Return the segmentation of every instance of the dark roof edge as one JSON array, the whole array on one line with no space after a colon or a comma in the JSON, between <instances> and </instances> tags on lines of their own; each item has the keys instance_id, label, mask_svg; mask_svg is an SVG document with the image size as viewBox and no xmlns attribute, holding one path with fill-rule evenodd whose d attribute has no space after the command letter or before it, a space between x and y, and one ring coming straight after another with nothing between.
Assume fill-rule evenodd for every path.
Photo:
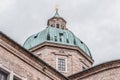
<instances>
[{"instance_id":1,"label":"dark roof edge","mask_svg":"<svg viewBox=\"0 0 120 80\"><path fill-rule=\"evenodd\" d=\"M19 44L15 41L9 37L1 31L0 32L0 36L2 36L6 38L10 41L15 44L19 47L25 51L29 54L31 54L29 55L33 57L42 63L44 65L45 65L55 72L57 73L67 80L70 80L68 78L59 72L48 64L36 56L34 55L30 52L24 48Z\"/></svg>"},{"instance_id":2,"label":"dark roof edge","mask_svg":"<svg viewBox=\"0 0 120 80\"><path fill-rule=\"evenodd\" d=\"M120 64L120 59L115 60L106 62L103 63L92 67L81 72L76 73L69 76L67 77L71 80L76 79L76 78L80 78L80 79L91 75L102 71L110 69L116 67L120 67L120 65L116 65L116 64Z\"/></svg>"}]
</instances>

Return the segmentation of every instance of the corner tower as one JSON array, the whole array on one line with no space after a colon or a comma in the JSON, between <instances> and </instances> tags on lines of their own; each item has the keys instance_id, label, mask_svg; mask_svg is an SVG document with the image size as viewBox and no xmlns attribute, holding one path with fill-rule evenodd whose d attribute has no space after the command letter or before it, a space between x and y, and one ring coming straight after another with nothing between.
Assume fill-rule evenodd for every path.
<instances>
[{"instance_id":1,"label":"corner tower","mask_svg":"<svg viewBox=\"0 0 120 80\"><path fill-rule=\"evenodd\" d=\"M85 43L83 42L78 38L69 30L66 27L66 22L63 18L59 16L58 9L56 9L56 12L54 16L48 20L47 24L47 28L40 32L29 37L25 42L23 46L35 55L42 59L43 60L57 70L66 76L72 75L73 74L84 70L92 66L93 62L93 60L89 49Z\"/></svg>"}]
</instances>

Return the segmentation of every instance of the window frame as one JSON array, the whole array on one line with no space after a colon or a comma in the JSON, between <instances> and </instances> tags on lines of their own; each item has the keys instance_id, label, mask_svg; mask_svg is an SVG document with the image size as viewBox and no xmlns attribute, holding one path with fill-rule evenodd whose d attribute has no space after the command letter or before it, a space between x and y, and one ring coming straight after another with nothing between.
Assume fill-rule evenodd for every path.
<instances>
[{"instance_id":1,"label":"window frame","mask_svg":"<svg viewBox=\"0 0 120 80\"><path fill-rule=\"evenodd\" d=\"M0 73L0 80L3 79L4 80L8 80L8 74L1 70Z\"/></svg>"},{"instance_id":2,"label":"window frame","mask_svg":"<svg viewBox=\"0 0 120 80\"><path fill-rule=\"evenodd\" d=\"M6 75L6 79L8 80L10 77L10 73L4 69L0 67L0 72L1 72Z\"/></svg>"},{"instance_id":3,"label":"window frame","mask_svg":"<svg viewBox=\"0 0 120 80\"><path fill-rule=\"evenodd\" d=\"M67 72L67 58L57 57L56 60L56 69L60 72ZM59 59L64 59L65 61L65 71L61 71L58 69L59 65L58 67L59 62L58 64Z\"/></svg>"},{"instance_id":4,"label":"window frame","mask_svg":"<svg viewBox=\"0 0 120 80\"><path fill-rule=\"evenodd\" d=\"M18 75L12 71L5 67L1 64L0 65L0 71L6 74L7 74L7 80L11 80L12 79L13 80L15 78L22 80L25 80L25 78L23 78Z\"/></svg>"}]
</instances>

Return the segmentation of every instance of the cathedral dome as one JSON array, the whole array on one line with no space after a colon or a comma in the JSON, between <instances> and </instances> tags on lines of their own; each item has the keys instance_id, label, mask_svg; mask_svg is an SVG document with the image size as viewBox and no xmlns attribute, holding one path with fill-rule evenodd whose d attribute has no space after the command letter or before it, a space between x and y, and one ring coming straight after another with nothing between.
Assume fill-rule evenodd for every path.
<instances>
[{"instance_id":1,"label":"cathedral dome","mask_svg":"<svg viewBox=\"0 0 120 80\"><path fill-rule=\"evenodd\" d=\"M58 11L56 11L55 16L54 16L48 20L47 26L48 26L47 28L40 32L29 37L25 42L23 46L27 49L30 49L38 45L39 45L44 42L48 42L62 44L64 45L75 46L79 48L84 52L90 57L92 57L90 51L86 45L87 44L85 44L78 38L69 30L66 28L66 22L63 18L59 16Z\"/></svg>"},{"instance_id":2,"label":"cathedral dome","mask_svg":"<svg viewBox=\"0 0 120 80\"><path fill-rule=\"evenodd\" d=\"M41 44L41 43L45 42L49 42L61 44L73 46L76 46L83 50L87 55L91 57L91 55L90 51L86 45L87 44L85 44L78 38L70 31L68 30L64 30L56 28L50 26L48 27L42 31L38 33L31 36L25 41L24 46L26 49L29 49Z\"/></svg>"}]
</instances>

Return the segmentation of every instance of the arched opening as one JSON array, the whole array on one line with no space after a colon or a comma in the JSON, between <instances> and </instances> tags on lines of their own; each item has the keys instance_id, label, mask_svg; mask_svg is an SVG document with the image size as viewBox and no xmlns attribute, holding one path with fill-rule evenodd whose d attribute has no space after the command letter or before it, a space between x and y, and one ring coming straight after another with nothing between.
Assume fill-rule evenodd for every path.
<instances>
[{"instance_id":1,"label":"arched opening","mask_svg":"<svg viewBox=\"0 0 120 80\"><path fill-rule=\"evenodd\" d=\"M59 24L56 24L56 28L59 28Z\"/></svg>"},{"instance_id":2,"label":"arched opening","mask_svg":"<svg viewBox=\"0 0 120 80\"><path fill-rule=\"evenodd\" d=\"M47 36L47 40L50 40L50 34L48 32Z\"/></svg>"}]
</instances>

